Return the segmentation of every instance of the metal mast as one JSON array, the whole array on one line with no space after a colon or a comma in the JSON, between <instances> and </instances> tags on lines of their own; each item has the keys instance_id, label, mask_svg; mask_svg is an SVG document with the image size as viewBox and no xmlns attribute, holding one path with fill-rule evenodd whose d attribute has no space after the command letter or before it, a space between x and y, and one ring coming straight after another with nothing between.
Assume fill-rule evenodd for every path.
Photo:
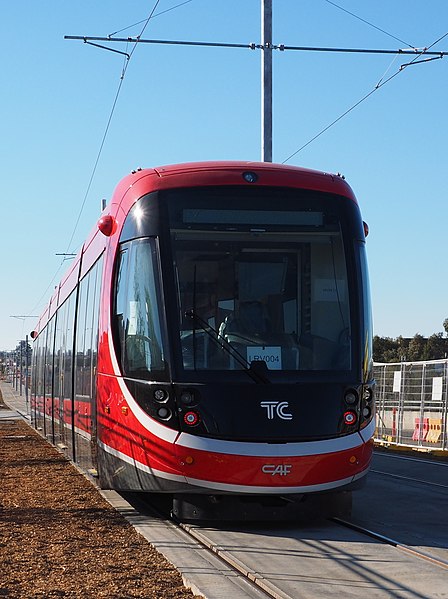
<instances>
[{"instance_id":1,"label":"metal mast","mask_svg":"<svg viewBox=\"0 0 448 599\"><path fill-rule=\"evenodd\" d=\"M261 36L262 40L261 83L261 158L263 162L272 162L272 52L273 48L272 43L272 0L261 0Z\"/></svg>"}]
</instances>

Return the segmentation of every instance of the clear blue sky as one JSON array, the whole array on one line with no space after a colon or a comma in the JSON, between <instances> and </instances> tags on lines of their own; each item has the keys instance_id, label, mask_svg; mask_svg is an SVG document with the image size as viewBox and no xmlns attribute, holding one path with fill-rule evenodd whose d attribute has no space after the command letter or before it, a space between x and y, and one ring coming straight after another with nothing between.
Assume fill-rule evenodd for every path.
<instances>
[{"instance_id":1,"label":"clear blue sky","mask_svg":"<svg viewBox=\"0 0 448 599\"><path fill-rule=\"evenodd\" d=\"M64 35L108 35L147 18L157 1L81 0L77 2L18 0L1 3L2 38L1 149L1 235L0 349L11 349L34 327L34 319L18 320L9 316L40 314L66 266L57 253L77 250L99 215L101 198L109 198L118 180L132 169L192 160L225 159L260 159L260 51L139 45L132 55L91 187L87 190L121 77L123 56L74 41L64 41ZM287 163L344 174L355 191L371 231L368 244L376 335L395 337L439 332L448 313L448 279L444 262L447 219L448 58L408 67ZM289 52L274 52L274 161L281 162L312 138L412 58L403 57ZM448 0L363 0L274 0L273 42L285 45L392 49L429 46L448 32ZM143 34L145 38L251 43L260 41L260 0L194 0L152 19ZM154 15L180 4L183 0L160 0ZM119 33L123 36L140 34L143 23ZM448 50L448 36L431 49ZM124 44L114 47L125 52Z\"/></svg>"}]
</instances>

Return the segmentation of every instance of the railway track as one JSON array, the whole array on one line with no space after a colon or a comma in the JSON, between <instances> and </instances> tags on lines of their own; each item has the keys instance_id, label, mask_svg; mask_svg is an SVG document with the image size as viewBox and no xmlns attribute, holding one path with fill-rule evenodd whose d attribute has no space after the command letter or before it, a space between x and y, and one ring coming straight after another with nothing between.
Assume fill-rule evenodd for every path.
<instances>
[{"instance_id":1,"label":"railway track","mask_svg":"<svg viewBox=\"0 0 448 599\"><path fill-rule=\"evenodd\" d=\"M402 475L392 473L376 470L378 469L371 469L370 472L372 473L390 477L401 480L414 483L418 483L444 489L448 489L448 484L443 484L415 478L416 477L410 477Z\"/></svg>"},{"instance_id":2,"label":"railway track","mask_svg":"<svg viewBox=\"0 0 448 599\"><path fill-rule=\"evenodd\" d=\"M176 534L182 534L183 542L199 553L208 562L214 562L216 570L215 581L221 574L237 588L229 591L235 597L290 599L327 597L336 587L342 597L355 597L354 590L378 597L400 596L425 599L434 596L445 587L448 562L430 555L419 549L405 545L399 541L350 521L336 518L311 523L307 526L285 525L250 525L213 527L175 521L159 513L158 517ZM200 583L188 584L193 572L190 567L183 572L187 585L211 598L226 596L215 592L214 584L203 589ZM139 518L148 518L147 527L154 527L146 505Z\"/></svg>"},{"instance_id":3,"label":"railway track","mask_svg":"<svg viewBox=\"0 0 448 599\"><path fill-rule=\"evenodd\" d=\"M226 543L217 543L207 530L187 524L177 523L179 527L190 535L203 546L216 555L238 574L244 577L267 596L277 599L295 598L303 596L295 593L300 593L300 575L296 575L297 584L290 595L284 587L285 578L291 577L291 572L295 569L294 562L299 557L296 553L290 559L291 571L283 578L284 569L269 573L262 570L258 571L243 557L236 555ZM448 561L437 559L419 550L414 549L388 537L345 520L335 518L319 526L323 537L328 536L329 531L334 531L334 524L340 527L354 531L363 537L368 544L373 539L415 559L427 562L439 568L448 569ZM330 559L336 563L343 561L347 558L347 548L342 548L338 551L333 551ZM369 584L364 574L359 576L358 584L374 589L375 585ZM348 581L342 576L340 580L335 579L333 584L344 585ZM319 562L329 557L324 550L322 556L318 556ZM363 541L358 537L353 543L353 547ZM315 584L318 580L319 574L312 575ZM248 533L256 537L260 532L252 531ZM284 531L281 528L278 532L280 539ZM377 584L377 591L381 591L381 584ZM284 555L289 554L290 550L286 549ZM320 577L322 582L325 578L325 574ZM276 530L271 530L271 534L276 534ZM369 578L374 579L374 571ZM307 593L304 597L314 596ZM327 596L324 593L315 596ZM379 578L383 578L381 574L377 573ZM431 595L420 595L425 598ZM409 593L416 592L408 589ZM345 535L341 535L342 542Z\"/></svg>"},{"instance_id":4,"label":"railway track","mask_svg":"<svg viewBox=\"0 0 448 599\"><path fill-rule=\"evenodd\" d=\"M444 560L430 555L422 551L413 548L396 540L378 533L349 521L338 518L334 518L331 520L342 526L355 530L367 536L394 547L415 557L432 563L443 568L448 569L448 560Z\"/></svg>"}]
</instances>

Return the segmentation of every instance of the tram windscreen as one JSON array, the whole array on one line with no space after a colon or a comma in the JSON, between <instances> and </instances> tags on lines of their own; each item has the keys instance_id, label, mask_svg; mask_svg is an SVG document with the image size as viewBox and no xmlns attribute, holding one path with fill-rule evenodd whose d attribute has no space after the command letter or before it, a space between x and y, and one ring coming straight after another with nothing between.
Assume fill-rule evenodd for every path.
<instances>
[{"instance_id":1,"label":"tram windscreen","mask_svg":"<svg viewBox=\"0 0 448 599\"><path fill-rule=\"evenodd\" d=\"M271 371L346 370L350 368L351 349L349 287L341 222L337 209L329 199L300 197L277 190L273 198L265 191L259 199L241 193L230 196L224 192L209 198L206 191L176 198L170 204L170 221L180 326L180 340L184 370L233 370L247 367L254 361L263 361Z\"/></svg>"}]
</instances>

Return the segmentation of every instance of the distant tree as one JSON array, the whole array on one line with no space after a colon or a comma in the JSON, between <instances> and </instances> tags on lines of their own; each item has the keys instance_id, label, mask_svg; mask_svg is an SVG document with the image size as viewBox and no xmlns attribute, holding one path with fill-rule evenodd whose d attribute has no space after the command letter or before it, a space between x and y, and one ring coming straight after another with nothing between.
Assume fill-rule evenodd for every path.
<instances>
[{"instance_id":1,"label":"distant tree","mask_svg":"<svg viewBox=\"0 0 448 599\"><path fill-rule=\"evenodd\" d=\"M375 336L373 340L373 356L375 362L386 363L406 361L409 362L424 361L448 358L448 317L443 323L447 335L445 338L443 332L435 333L427 339L417 332L412 339L404 338L400 336L395 339L386 337Z\"/></svg>"},{"instance_id":2,"label":"distant tree","mask_svg":"<svg viewBox=\"0 0 448 599\"><path fill-rule=\"evenodd\" d=\"M448 337L448 318L446 318L443 323L443 326L445 331Z\"/></svg>"},{"instance_id":3,"label":"distant tree","mask_svg":"<svg viewBox=\"0 0 448 599\"><path fill-rule=\"evenodd\" d=\"M23 340L20 341L15 350L16 354L16 362L20 362L21 359L21 367L24 367L26 364L26 358L28 353L28 366L31 362L32 348L30 344Z\"/></svg>"},{"instance_id":4,"label":"distant tree","mask_svg":"<svg viewBox=\"0 0 448 599\"><path fill-rule=\"evenodd\" d=\"M425 350L426 342L425 338L420 334L416 333L410 342L408 348L407 361L411 362L424 360L425 358L424 354Z\"/></svg>"},{"instance_id":5,"label":"distant tree","mask_svg":"<svg viewBox=\"0 0 448 599\"><path fill-rule=\"evenodd\" d=\"M373 343L373 355L374 361L383 363L390 362L400 361L398 350L398 345L397 341L393 339L388 337L384 337L374 336Z\"/></svg>"},{"instance_id":6,"label":"distant tree","mask_svg":"<svg viewBox=\"0 0 448 599\"><path fill-rule=\"evenodd\" d=\"M428 360L442 359L446 357L447 351L447 339L443 337L443 332L432 334L428 339L427 338L423 359Z\"/></svg>"},{"instance_id":7,"label":"distant tree","mask_svg":"<svg viewBox=\"0 0 448 599\"><path fill-rule=\"evenodd\" d=\"M399 336L396 341L397 341L398 347L397 354L398 352L399 361L406 361L410 342L409 339L406 339L401 336Z\"/></svg>"}]
</instances>

